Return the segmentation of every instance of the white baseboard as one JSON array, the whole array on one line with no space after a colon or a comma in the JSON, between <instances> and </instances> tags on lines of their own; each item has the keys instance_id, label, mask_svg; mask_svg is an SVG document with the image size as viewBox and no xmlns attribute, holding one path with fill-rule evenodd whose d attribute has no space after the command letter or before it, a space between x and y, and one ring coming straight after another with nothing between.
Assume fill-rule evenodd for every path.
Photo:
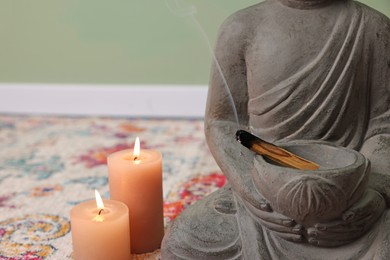
<instances>
[{"instance_id":1,"label":"white baseboard","mask_svg":"<svg viewBox=\"0 0 390 260\"><path fill-rule=\"evenodd\" d=\"M128 86L108 85L85 85L27 84L1 83L0 86L0 113L27 114L73 115L88 116L115 116L138 117L173 117L194 118L203 117L205 108L207 92L207 86L155 85L132 85Z\"/></svg>"}]
</instances>

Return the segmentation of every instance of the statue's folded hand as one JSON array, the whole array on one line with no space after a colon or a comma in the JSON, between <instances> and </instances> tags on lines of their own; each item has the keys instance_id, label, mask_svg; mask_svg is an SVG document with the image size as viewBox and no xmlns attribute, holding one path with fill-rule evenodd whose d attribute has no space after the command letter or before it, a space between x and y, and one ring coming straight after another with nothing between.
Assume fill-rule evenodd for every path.
<instances>
[{"instance_id":1,"label":"statue's folded hand","mask_svg":"<svg viewBox=\"0 0 390 260\"><path fill-rule=\"evenodd\" d=\"M292 219L279 213L274 211L268 202L263 198L260 203L263 206L259 207L255 207L250 203L244 200L244 204L251 213L260 224L264 227L276 233L278 236L290 241L297 242L303 242L304 238L303 233L304 233L304 229L302 225L298 224Z\"/></svg>"},{"instance_id":2,"label":"statue's folded hand","mask_svg":"<svg viewBox=\"0 0 390 260\"><path fill-rule=\"evenodd\" d=\"M372 227L383 213L386 207L384 198L376 190L368 189L361 199L346 211L342 214L341 218L331 221L323 223L319 223L307 229L308 242L313 245L327 247L335 247L350 243L362 236Z\"/></svg>"},{"instance_id":3,"label":"statue's folded hand","mask_svg":"<svg viewBox=\"0 0 390 260\"><path fill-rule=\"evenodd\" d=\"M379 192L384 198L386 202L387 206L387 208L390 208L390 173L387 174L385 173L371 172L369 180L369 187Z\"/></svg>"}]
</instances>

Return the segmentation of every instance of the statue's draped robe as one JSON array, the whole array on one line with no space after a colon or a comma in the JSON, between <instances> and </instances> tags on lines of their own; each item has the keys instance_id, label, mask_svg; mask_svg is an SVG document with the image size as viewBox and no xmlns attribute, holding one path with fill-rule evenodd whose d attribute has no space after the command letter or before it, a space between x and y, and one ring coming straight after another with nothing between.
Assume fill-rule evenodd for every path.
<instances>
[{"instance_id":1,"label":"statue's draped robe","mask_svg":"<svg viewBox=\"0 0 390 260\"><path fill-rule=\"evenodd\" d=\"M284 78L284 75L278 75L280 81L269 90L254 97L249 96L248 111L250 115L250 124L253 132L270 141L288 141L296 139L307 139L331 141L345 147L359 150L363 142L374 135L383 133L390 134L390 47L384 45L380 38L389 38L389 27L379 29L370 27L373 18L379 19L371 15L372 10L368 10L353 2L347 2L335 22L331 35L319 53L301 69L293 75Z\"/></svg>"},{"instance_id":2,"label":"statue's draped robe","mask_svg":"<svg viewBox=\"0 0 390 260\"><path fill-rule=\"evenodd\" d=\"M329 141L358 151L366 140L376 135L390 134L390 46L385 44L390 37L390 24L386 19L373 10L358 3L346 1L334 23L332 32L319 53L302 68L291 76L279 75L279 82L273 87L258 95L251 95L250 90L248 104L249 122L252 132L271 142L282 142L300 139ZM245 207L228 187L194 205L199 210L193 210L191 215L183 214L172 226L167 245L177 256L194 253L194 260L200 257L210 259L306 259L317 255L321 259L325 256L330 259L387 259L390 255L390 215L386 212L377 223L367 234L357 241L338 248L338 249L314 247L308 244L293 243L278 237L255 221ZM215 200L223 198L236 204L236 209L240 214L225 214L215 211L207 212L207 208L212 208ZM209 233L203 237L193 237L192 231L198 225L208 226ZM226 234L213 234L213 225L224 225ZM202 217L206 215L210 223L202 223ZM238 229L243 236L239 238ZM170 248L170 243L176 244ZM206 240L212 237L212 241Z\"/></svg>"}]
</instances>

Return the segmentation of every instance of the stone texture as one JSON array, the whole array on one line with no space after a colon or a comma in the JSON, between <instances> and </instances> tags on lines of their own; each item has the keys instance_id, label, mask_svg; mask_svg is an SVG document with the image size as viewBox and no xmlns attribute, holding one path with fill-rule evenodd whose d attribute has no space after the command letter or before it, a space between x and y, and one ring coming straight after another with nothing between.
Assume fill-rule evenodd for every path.
<instances>
[{"instance_id":1,"label":"stone texture","mask_svg":"<svg viewBox=\"0 0 390 260\"><path fill-rule=\"evenodd\" d=\"M164 259L352 259L390 259L390 217L388 213L390 193L390 21L383 15L355 1L343 0L269 0L237 12L227 19L221 27L215 50L216 58L212 68L205 122L205 132L209 147L216 161L228 179L229 185L186 210L171 226L163 241L162 254ZM280 145L321 165L318 171L294 170L275 165L245 148L235 140L235 132L240 129L247 130L267 141Z\"/></svg>"}]
</instances>

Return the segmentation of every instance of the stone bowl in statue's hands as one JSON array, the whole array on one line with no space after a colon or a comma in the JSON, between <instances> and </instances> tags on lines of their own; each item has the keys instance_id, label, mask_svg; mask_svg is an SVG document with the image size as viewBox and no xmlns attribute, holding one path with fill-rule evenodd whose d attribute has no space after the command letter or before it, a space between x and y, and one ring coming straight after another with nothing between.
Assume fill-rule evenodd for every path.
<instances>
[{"instance_id":1,"label":"stone bowl in statue's hands","mask_svg":"<svg viewBox=\"0 0 390 260\"><path fill-rule=\"evenodd\" d=\"M298 223L307 226L341 217L342 213L359 200L364 193L367 187L370 168L369 161L360 153L351 149L336 146L330 143L315 141L298 141L290 143L278 144L287 150L302 157L317 163L321 167L317 170L300 170L277 165L271 161L266 159L259 155L254 158L254 168L252 174L253 181L258 190L265 199L268 200L273 210L293 219Z\"/></svg>"}]
</instances>

